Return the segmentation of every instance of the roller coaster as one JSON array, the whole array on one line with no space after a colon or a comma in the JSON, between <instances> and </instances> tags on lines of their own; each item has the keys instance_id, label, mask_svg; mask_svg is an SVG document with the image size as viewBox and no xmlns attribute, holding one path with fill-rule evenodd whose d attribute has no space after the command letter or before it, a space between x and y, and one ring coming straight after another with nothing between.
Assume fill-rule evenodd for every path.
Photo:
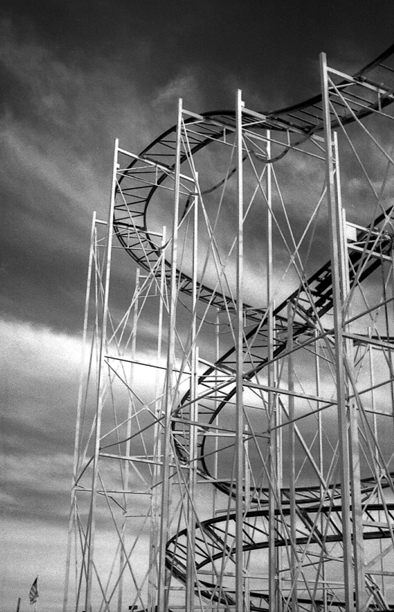
<instances>
[{"instance_id":1,"label":"roller coaster","mask_svg":"<svg viewBox=\"0 0 394 612\"><path fill-rule=\"evenodd\" d=\"M392 103L394 99L394 45L353 76L328 66L324 53L320 59L321 93L305 102L273 112L249 110L238 91L235 110L199 114L178 104L178 122L137 155L121 148L116 140L108 220L93 218L85 311L83 358L78 405L64 605L64 610L229 611L373 611L394 609L394 397L393 342L394 270ZM132 281L125 251L138 264Z\"/></svg>"}]
</instances>

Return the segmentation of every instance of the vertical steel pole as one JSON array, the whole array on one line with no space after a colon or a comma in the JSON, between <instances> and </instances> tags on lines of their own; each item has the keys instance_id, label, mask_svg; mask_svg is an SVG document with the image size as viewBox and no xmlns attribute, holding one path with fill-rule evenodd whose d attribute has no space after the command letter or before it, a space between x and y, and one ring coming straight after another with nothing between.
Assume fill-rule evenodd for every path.
<instances>
[{"instance_id":1,"label":"vertical steel pole","mask_svg":"<svg viewBox=\"0 0 394 612\"><path fill-rule=\"evenodd\" d=\"M194 612L195 582L196 565L195 564L195 529L196 519L195 514L196 492L196 479L197 473L196 468L197 446L197 434L198 408L197 394L198 362L198 347L194 346L192 348L191 389L190 423L189 432L189 463L188 518L187 555L186 607L186 612Z\"/></svg>"},{"instance_id":2,"label":"vertical steel pole","mask_svg":"<svg viewBox=\"0 0 394 612\"><path fill-rule=\"evenodd\" d=\"M377 415L375 411L376 407L374 389L375 385L374 362L373 346L370 344L368 348L369 366L369 385L371 389L370 408L373 416L372 419L372 424L374 439L378 441ZM382 540L379 540L379 551L381 556L380 563L381 578L380 582L380 586L383 596L385 595L384 563L383 554L382 556L383 549ZM379 449L376 443L375 448L374 457L375 465L378 469L379 463ZM378 512L378 522L382 521L382 515L384 515L380 509ZM368 326L368 337L371 338L372 334L372 328ZM385 332L388 336L389 329Z\"/></svg>"},{"instance_id":3,"label":"vertical steel pole","mask_svg":"<svg viewBox=\"0 0 394 612\"><path fill-rule=\"evenodd\" d=\"M159 464L161 460L161 442L162 430L160 422L162 402L159 398L159 392L160 378L159 369L157 369L156 376L155 395L156 399L155 412L156 422L154 428L154 456L155 462L153 470L152 495L151 502L151 524L149 566L148 591L148 612L154 612L157 605L158 576L157 567L158 563L159 537L159 527L160 507L159 492L160 468ZM163 227L161 260L160 269L160 277L159 292L160 294L159 305L157 349L156 365L160 366L161 361L162 347L163 314L165 283L165 264L164 247L166 243L166 228Z\"/></svg>"},{"instance_id":4,"label":"vertical steel pole","mask_svg":"<svg viewBox=\"0 0 394 612\"><path fill-rule=\"evenodd\" d=\"M237 167L238 222L237 233L236 297L237 305L236 340L236 534L235 541L236 545L235 594L237 612L244 610L243 584L244 575L243 568L243 518L244 474L244 446L243 442L244 432L243 385L243 159L243 145L242 112L244 104L242 100L242 93L239 89L237 93L236 121Z\"/></svg>"},{"instance_id":5,"label":"vertical steel pole","mask_svg":"<svg viewBox=\"0 0 394 612\"><path fill-rule=\"evenodd\" d=\"M137 326L139 313L138 314L139 304L140 278L140 269L137 267L136 274L135 289L133 309L131 345L130 350L130 369L129 373L130 387L132 387L134 380L134 364L136 356ZM120 561L120 571L118 593L118 612L122 612L123 602L123 588L124 566L126 558L125 551L125 546L127 530L128 498L127 492L124 496L124 513L121 534ZM133 404L133 399L129 395L127 417L125 455L130 457L131 451L131 423ZM130 462L126 461L124 472L124 478L123 487L125 491L128 491L130 476Z\"/></svg>"},{"instance_id":6,"label":"vertical steel pole","mask_svg":"<svg viewBox=\"0 0 394 612\"><path fill-rule=\"evenodd\" d=\"M336 386L338 419L339 454L341 477L343 548L344 561L343 565L344 579L344 590L346 610L350 612L354 610L352 566L351 517L350 508L351 502L349 486L350 478L349 439L348 432L349 418L346 397L346 388L345 371L343 357L345 349L343 334L343 306L345 297L344 292L345 288L343 276L343 249L340 243L342 212L338 210L337 193L334 174L335 173L331 124L327 66L326 56L323 52L320 56L320 61L326 154L327 190L328 208L330 235L334 325Z\"/></svg>"},{"instance_id":7,"label":"vertical steel pole","mask_svg":"<svg viewBox=\"0 0 394 612\"><path fill-rule=\"evenodd\" d=\"M289 486L290 510L290 518L291 550L290 554L291 566L291 608L292 612L297 612L298 608L298 595L297 591L298 569L297 565L298 561L296 551L296 540L297 536L296 525L297 516L296 499L296 485L295 480L296 476L296 458L295 435L295 425L294 421L295 413L295 403L294 396L289 394L289 418L290 422L289 429L290 478ZM294 369L293 346L293 307L289 301L287 314L288 322L288 348L289 352L288 363L288 388L291 393L294 391Z\"/></svg>"},{"instance_id":8,"label":"vertical steel pole","mask_svg":"<svg viewBox=\"0 0 394 612\"><path fill-rule=\"evenodd\" d=\"M355 399L350 399L349 405L350 460L351 499L353 530L353 557L356 604L358 612L366 612L368 598L366 590L365 575L365 565L363 533L360 453L358 419L358 409ZM334 134L335 178L337 207L338 211L340 246L342 250L341 263L342 267L343 291L344 298L350 295L350 286L348 256L348 251L346 237L346 216L345 211L342 207L339 158L337 134ZM352 340L344 338L344 357L347 391L347 395L350 395L349 384L349 373L347 369L352 370L354 361ZM350 304L346 302L343 306L343 318L351 318ZM344 331L350 331L346 325Z\"/></svg>"},{"instance_id":9,"label":"vertical steel pole","mask_svg":"<svg viewBox=\"0 0 394 612\"><path fill-rule=\"evenodd\" d=\"M316 340L315 347L315 372L316 396L320 398L321 392L321 378L320 365L319 342L319 330L315 328L315 336ZM324 456L323 433L322 413L318 410L318 438L319 460L319 471L324 479ZM326 583L326 570L325 563L324 560L321 564L321 576L322 584L323 611L327 612L327 607L328 603ZM325 518L324 513L321 513L320 526L321 533L325 533ZM321 500L326 493L323 486L322 482L320 482L320 496ZM325 555L325 547L321 546L321 556ZM316 402L316 409L319 410L320 406L320 402Z\"/></svg>"},{"instance_id":10,"label":"vertical steel pole","mask_svg":"<svg viewBox=\"0 0 394 612\"><path fill-rule=\"evenodd\" d=\"M95 517L97 501L98 477L98 469L100 449L101 425L101 420L103 408L106 379L105 375L107 367L104 361L104 354L106 347L110 276L112 253L113 227L113 220L115 201L116 178L119 140L116 138L115 142L112 177L110 203L107 226L107 245L105 259L105 271L102 314L100 343L99 348L99 368L97 384L98 393L97 398L95 432L94 451L92 473L92 485L90 509L89 513L88 542L88 556L86 570L86 589L85 608L86 612L90 612L92 608L92 586L94 555L95 533Z\"/></svg>"},{"instance_id":11,"label":"vertical steel pole","mask_svg":"<svg viewBox=\"0 0 394 612\"><path fill-rule=\"evenodd\" d=\"M250 510L251 488L251 468L249 452L249 442L250 436L248 423L245 423L244 433L245 437L244 448L244 473L245 483L244 487L245 491L245 501L244 512L245 514ZM251 553L249 552L244 553L244 602L245 610L250 611L250 559ZM253 528L245 525L244 530L246 537L250 537L253 538Z\"/></svg>"},{"instance_id":12,"label":"vertical steel pole","mask_svg":"<svg viewBox=\"0 0 394 612\"><path fill-rule=\"evenodd\" d=\"M278 612L277 579L278 562L276 544L275 514L277 505L276 501L277 487L277 451L275 423L276 424L275 396L271 390L268 394L268 429L270 433L268 467L270 480L269 485L269 533L268 537L269 569L268 587L269 597L269 612ZM274 328L274 323L272 297L273 250L272 235L272 168L269 162L267 168L267 215L266 219L267 229L267 241L266 250L267 272L266 284L267 296L267 358L270 363L273 358ZM275 368L271 362L268 366L268 386L272 388L275 383ZM270 131L267 130L267 158L271 158L271 148Z\"/></svg>"},{"instance_id":13,"label":"vertical steel pole","mask_svg":"<svg viewBox=\"0 0 394 612\"><path fill-rule=\"evenodd\" d=\"M356 600L357 610L363 612L367 609L368 596L366 591L365 574L365 559L364 552L362 506L361 477L358 415L357 402L353 399L349 401L350 467L352 506L353 536L353 556ZM343 213L340 217L340 239L343 252L342 259L343 270L342 274L344 286L344 295L348 296L350 292L350 286L347 243L346 242L346 218L345 211L342 207L340 183L340 171L338 149L337 134L334 134L334 150L336 162L336 170L335 174L338 206L338 213ZM344 356L347 369L352 369L354 361L353 350L353 342L349 339L345 339L345 347ZM344 317L351 317L350 304L347 305ZM349 387L349 379L346 379L347 387ZM346 332L350 330L345 326Z\"/></svg>"},{"instance_id":14,"label":"vertical steel pole","mask_svg":"<svg viewBox=\"0 0 394 612\"><path fill-rule=\"evenodd\" d=\"M198 241L198 193L194 198L193 223L192 284L192 315L191 338L191 356L192 362L191 366L190 397L191 402L190 411L189 442L189 469L188 514L187 563L186 604L186 612L194 612L194 589L195 567L195 508L196 485L197 435L198 407L197 399L198 351L196 345L197 285ZM196 176L196 184L197 186L198 176Z\"/></svg>"},{"instance_id":15,"label":"vertical steel pole","mask_svg":"<svg viewBox=\"0 0 394 612\"><path fill-rule=\"evenodd\" d=\"M175 183L173 225L171 253L171 270L169 316L166 381L164 408L164 431L163 454L161 515L160 525L159 546L158 606L158 612L165 612L168 600L166 589L166 571L165 562L166 544L169 532L170 471L171 441L171 416L173 401L173 374L175 355L175 336L177 293L177 247L179 214L180 182L181 137L182 125L182 99L179 99L178 108L175 169Z\"/></svg>"},{"instance_id":16,"label":"vertical steel pole","mask_svg":"<svg viewBox=\"0 0 394 612\"><path fill-rule=\"evenodd\" d=\"M96 235L96 212L94 212L92 219L89 257L85 301L82 346L78 396L74 451L73 469L72 488L70 510L67 545L66 564L63 606L63 612L67 612L70 574L71 556L72 536L73 530L76 496L75 487L78 471L81 434L81 422L83 399L83 382L85 374L84 370L86 346L88 321L90 295L91 287L92 272Z\"/></svg>"},{"instance_id":17,"label":"vertical steel pole","mask_svg":"<svg viewBox=\"0 0 394 612\"><path fill-rule=\"evenodd\" d=\"M221 310L217 309L215 319L215 362L218 363L220 356L220 311ZM219 446L218 429L214 429L214 461L213 472L215 480L218 478L218 454ZM216 515L217 499L218 495L216 486L214 486L212 494L212 516L215 517ZM219 421L218 414L214 420L214 427L218 427ZM215 370L215 387L218 383L218 370ZM218 405L218 401L215 397L214 402L214 409L215 411Z\"/></svg>"}]
</instances>

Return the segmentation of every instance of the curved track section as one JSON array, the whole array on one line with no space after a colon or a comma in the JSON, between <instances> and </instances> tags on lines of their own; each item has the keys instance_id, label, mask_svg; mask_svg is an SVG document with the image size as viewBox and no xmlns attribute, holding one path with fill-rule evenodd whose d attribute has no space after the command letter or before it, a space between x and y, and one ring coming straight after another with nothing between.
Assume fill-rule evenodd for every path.
<instances>
[{"instance_id":1,"label":"curved track section","mask_svg":"<svg viewBox=\"0 0 394 612\"><path fill-rule=\"evenodd\" d=\"M313 338L313 334L319 320L332 309L333 301L331 261L329 261L307 280L281 304L274 310L273 315L277 322L275 331L276 341L272 359L276 359L287 349L287 326L286 315L290 305L296 317L299 313L298 321L293 324L293 338L298 344L307 343ZM368 278L381 264L382 259L376 258L365 259L362 253L377 248L382 255L389 254L392 249L392 237L387 234L380 235L378 242L371 232L378 230L379 226L392 211L388 211L380 216L369 230L358 232L357 245L361 250L350 252L350 286L356 278L358 283ZM244 351L249 354L253 351L253 359L246 359L246 370L243 377L245 382L255 379L259 372L267 365L268 359L266 352L268 331L266 322L263 318L257 327L255 326L245 334L245 345L249 342L252 349ZM206 389L215 370L222 371L231 370L234 365L235 346L223 355L214 367L208 369L198 380L201 387ZM235 376L232 381L230 376L225 387L221 391L222 399L209 417L209 425L213 424L218 414L225 408L236 392ZM181 429L180 424L175 422L173 426L178 455L182 458L183 450L187 445L185 429ZM201 473L207 477L213 477L205 459L206 438L204 438L200 448ZM216 483L217 488L227 494L232 494L227 483ZM182 414L183 406L191 400L188 392L183 398L177 413ZM260 346L263 338L264 344Z\"/></svg>"},{"instance_id":2,"label":"curved track section","mask_svg":"<svg viewBox=\"0 0 394 612\"><path fill-rule=\"evenodd\" d=\"M316 519L322 515L319 493L315 490L316 502L298 503L298 511L300 522L296 539L291 541L289 536L290 530L290 505L284 505L276 516L278 531L276 542L278 550L288 548L292 545L302 550L308 547L308 555L312 563L313 556L319 554L322 546L334 546L342 543L343 537L341 528L342 508L340 502L324 506L324 522L317 528ZM196 558L196 566L198 571L210 568L212 574L218 577L217 581L207 581L195 587L197 591L212 602L217 602L225 606L235 606L235 585L230 578L225 585L218 586L221 565L225 556L234 544L236 515L232 513L224 517L219 517L202 522L198 527L196 534L197 553ZM257 553L256 563L267 563L269 544L269 511L268 506L263 509L247 511L244 517L245 532L246 536L243 543L243 551L247 554ZM187 572L187 542L188 534L185 528L168 542L167 556L168 564L176 578L184 583ZM310 610L311 604L323 607L329 598L329 609L345 609L345 601L332 588L325 599L319 596L297 597L298 610ZM376 518L383 510L382 505L377 504L370 508L370 515L375 517L363 534L365 541L378 541L390 538L390 526L383 527ZM249 594L250 600L249 609L258 612L269 610L269 598L267 593L252 587ZM394 504L388 504L387 508L391 521L394 522ZM281 602L284 608L292 604L291 596ZM367 578L369 588L372 592L375 586L373 581ZM284 526L289 534L283 533ZM283 491L284 495L289 491Z\"/></svg>"},{"instance_id":3,"label":"curved track section","mask_svg":"<svg viewBox=\"0 0 394 612\"><path fill-rule=\"evenodd\" d=\"M297 289L279 303L270 314L274 323L274 349L269 353L268 309L245 306L244 357L243 381L246 387L260 396L272 392L264 374L266 366L295 350L289 347L289 312L292 312L292 345L314 351L317 329L322 339L331 334L329 323L333 305L333 282L331 264L330 260L311 274L301 276ZM163 249L149 225L148 209L161 190L173 191L177 134L174 126L157 139L120 171L115 209L114 228L120 243L139 266L149 271L157 267ZM327 559L326 580L335 583L336 569L330 570L330 553L335 567L340 557L336 551L343 539L341 493L333 462L331 481L312 486L282 484L279 490L275 513L275 547L291 550L298 560L307 558L312 568L324 549ZM336 82L329 87L335 99L331 106L331 127L340 129L351 124L359 125L377 112L384 117L386 107L393 102L394 69L385 64L394 52L394 45L351 78L336 71ZM235 497L234 481L225 474L219 476L211 460L214 453L209 435L215 427L218 417L232 409L232 399L236 392L235 348L231 346L198 377L198 396L203 398L202 433L197 449L198 475L214 485L220 494ZM226 559L234 557L236 514L229 509L225 515L195 522L195 571L222 577L216 580L196 581L194 586L196 595L230 608L235 605L233 577L223 581L222 572ZM273 165L323 132L323 109L321 96L315 96L300 104L277 111L265 113L244 112L244 129L263 137L268 131L287 135L272 155L256 148L250 153L262 166ZM359 292L362 300L367 301L362 289L364 281L375 278L384 262L389 260L393 247L391 220L392 206L387 204L368 227L355 227L349 242L349 293ZM391 472L376 450L377 462L382 468L380 477L371 469L372 476L360 480L360 493L366 513L364 539L374 541L393 538L394 522L394 502L381 503L385 491L393 492ZM269 488L256 479L252 484L243 486L245 505L243 551L248 556L257 556L252 566L267 567L270 524ZM235 113L229 110L188 116L184 129L189 129L188 148L181 156L181 167L211 145L230 142L236 128ZM322 609L345 609L342 591L320 593L307 569L303 594L289 592L281 603L285 609L293 609L296 601L299 610ZM173 411L172 430L175 451L181 464L187 465L190 458L190 394L188 390ZM188 528L183 528L168 541L166 563L172 574L182 582L187 583ZM209 307L231 314L236 313L237 305L232 294L202 282L198 287L198 299ZM268 589L254 588L252 576L249 594L249 610L269 610ZM190 176L184 174L182 219L186 216L196 194L193 183L187 187ZM385 602L380 604L373 572L367 572L365 578L373 609L384 609ZM193 290L192 276L182 269L177 269L177 284L180 292L191 297ZM374 336L368 331L368 340L383 350L391 346L390 325L384 334ZM235 171L234 166L228 169L225 178L202 191L199 196L218 191ZM322 397L313 399L304 390L303 399L318 403L318 412L333 405L332 400ZM312 461L310 447L295 428L306 457ZM363 343L363 333L349 337L355 348ZM165 262L165 279L170 279L171 261ZM215 453L229 452L224 447ZM261 452L256 442L255 453ZM290 559L287 572L292 572Z\"/></svg>"},{"instance_id":4,"label":"curved track section","mask_svg":"<svg viewBox=\"0 0 394 612\"><path fill-rule=\"evenodd\" d=\"M129 255L145 270L150 270L156 263L161 251L150 232L148 224L148 208L157 190L174 174L176 145L176 126L173 126L144 149L140 154L124 171L124 177L119 179L119 183L123 196L115 205L114 228L118 239ZM321 94L300 103L280 110L264 113L264 119L256 121L256 117L252 115L244 120L255 130L264 132L268 129L287 133L289 142L280 155L285 155L291 148L308 139L315 134L323 131L323 115ZM215 111L203 113L198 121L190 117L189 123L193 124L194 132L190 140L191 146L189 155L193 156L213 142L225 140L228 134L235 132L235 111ZM372 84L378 79L383 81L392 80L391 69L385 66L384 61L394 53L394 45L372 62L353 76L353 82L346 82L338 84L343 94L352 97L359 83L367 83L370 76ZM383 108L393 102L392 89L381 86L381 94L378 101L363 98L356 93L352 107L340 109L340 121L342 125L365 118L379 108ZM224 309L233 307L232 301L228 296L215 292L209 286L201 285L198 299L215 307ZM179 271L179 279L181 291L191 295L191 277ZM260 321L262 315L248 308L247 317L253 320ZM332 110L331 119L333 129L339 125L338 115ZM122 186L131 176L135 179L132 184L126 187ZM171 264L166 260L166 272L170 274ZM191 195L186 198L185 208L189 204ZM264 159L265 162L276 162L276 157L270 160ZM143 167L139 166L141 161L147 162ZM186 160L186 156L182 157L181 164Z\"/></svg>"}]
</instances>

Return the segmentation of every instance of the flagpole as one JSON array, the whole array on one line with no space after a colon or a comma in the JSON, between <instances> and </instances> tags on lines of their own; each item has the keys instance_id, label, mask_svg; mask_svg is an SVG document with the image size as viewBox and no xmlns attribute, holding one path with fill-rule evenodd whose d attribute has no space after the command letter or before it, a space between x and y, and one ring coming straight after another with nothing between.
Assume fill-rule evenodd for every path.
<instances>
[{"instance_id":1,"label":"flagpole","mask_svg":"<svg viewBox=\"0 0 394 612\"><path fill-rule=\"evenodd\" d=\"M20 612L20 609L21 599L19 596L17 604L17 608L16 612Z\"/></svg>"}]
</instances>

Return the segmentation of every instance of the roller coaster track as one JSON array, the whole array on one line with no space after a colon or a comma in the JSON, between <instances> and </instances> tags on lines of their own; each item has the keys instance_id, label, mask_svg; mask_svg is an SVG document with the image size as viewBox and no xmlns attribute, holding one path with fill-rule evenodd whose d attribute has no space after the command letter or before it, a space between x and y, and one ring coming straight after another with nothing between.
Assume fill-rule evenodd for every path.
<instances>
[{"instance_id":1,"label":"roller coaster track","mask_svg":"<svg viewBox=\"0 0 394 612\"><path fill-rule=\"evenodd\" d=\"M341 503L328 504L322 507L317 497L318 492L316 489L316 501L305 504L298 502L298 514L302 527L298 527L297 547L314 544L319 548L325 545L342 541L341 522ZM220 560L233 547L236 515L232 513L223 517L218 517L201 522L196 535L196 566L198 571ZM269 545L268 528L269 510L267 505L264 509L247 511L244 516L245 536L243 548L244 552L260 550L267 551ZM168 544L168 565L174 574L181 582L185 582L187 563L187 530L185 529L172 538ZM219 589L217 583L206 581L200 589L203 595L212 601L217 601L230 606L235 606L234 593L229 589ZM291 507L285 505L275 513L278 524L276 547L291 547L290 538L279 531L279 522L281 527L285 526L290 533L288 522ZM384 528L376 522L376 526L371 526L363 532L364 540L377 540L390 538L390 527ZM261 611L268 609L268 594L250 591L250 610ZM296 598L300 610L310 610L311 598ZM330 606L341 609L345 606L344 601L332 594ZM386 507L390 520L394 521L394 504L388 503ZM325 522L323 529L316 527L316 517L324 514ZM382 511L382 504L376 504L369 507L371 513ZM323 601L313 597L314 606L323 605Z\"/></svg>"},{"instance_id":2,"label":"roller coaster track","mask_svg":"<svg viewBox=\"0 0 394 612\"><path fill-rule=\"evenodd\" d=\"M149 271L155 268L163 251L148 226L148 208L158 190L172 180L175 168L176 130L175 125L154 141L121 172L117 190L122 196L115 205L114 230L122 246L141 268ZM364 120L377 111L381 112L394 101L394 70L385 63L394 53L394 45L353 76L339 80L331 89L334 97L331 111L331 124L333 128ZM301 278L299 288L277 306L272 315L275 322L273 360L284 354L288 345L288 313L290 306L294 314L293 337L297 346L307 346L315 337L318 321L333 308L333 289L331 260L307 278ZM295 492L299 525L295 545L300 548L307 543L318 548L327 544L341 541L341 491L339 485L329 485L322 500L320 486L297 487ZM291 150L323 132L323 110L321 94L299 104L276 111L256 114L245 112L243 116L244 128L263 133L269 130L288 134L288 143L277 157L260 159L264 164L274 163ZM392 235L388 230L393 207L388 207L367 229L359 229L349 246L350 287L363 282L380 267L384 258L392 252ZM204 413L200 426L208 431L236 393L235 348L230 348L198 378L198 395L203 398ZM258 375L268 364L267 312L263 309L245 305L244 360L243 379L246 387L261 383ZM234 545L231 525L235 523L235 512L196 523L196 567L198 571L233 553ZM184 123L192 128L189 135L190 151L181 157L181 164L214 142L224 142L236 129L235 111L216 111L188 118ZM268 487L251 487L250 507L244 514L245 525L244 552L268 549ZM189 456L188 443L190 394L186 393L173 411L172 432L174 447L180 462L186 464ZM383 505L369 503L370 523L364 533L364 539L378 540L391 537L394 526L394 502ZM166 564L174 576L185 584L187 568L187 529L183 529L167 542ZM211 482L222 494L235 496L233 484L228 480L215 478L208 461L207 437L203 435L198 446L198 475ZM281 491L282 498L277 512L276 547L289 546L290 491L285 487ZM199 301L222 311L235 312L237 305L232 297L201 283L198 288ZM218 587L216 582L205 581L196 586L196 592L209 600L219 602L225 606L235 606L235 599L231 587ZM268 594L251 590L249 609L259 611L268 610ZM179 290L188 296L192 295L192 278L178 269L177 278ZM364 500L370 499L376 487L376 479L366 478L361 481L361 493ZM334 609L345 609L343 600L333 594L330 605ZM300 610L310 610L311 598L297 599ZM391 487L391 474L386 474L379 485L384 489ZM193 189L184 197L184 215L194 194ZM168 283L171 275L171 261L165 261L165 275ZM386 514L385 526L375 518L381 511ZM371 593L375 586L371 577L366 576ZM323 605L323 601L314 598L314 606ZM331 332L326 329L320 329L321 336ZM217 375L221 376L221 385L217 384ZM317 514L324 521L317 523ZM384 342L391 338L379 338Z\"/></svg>"}]
</instances>

